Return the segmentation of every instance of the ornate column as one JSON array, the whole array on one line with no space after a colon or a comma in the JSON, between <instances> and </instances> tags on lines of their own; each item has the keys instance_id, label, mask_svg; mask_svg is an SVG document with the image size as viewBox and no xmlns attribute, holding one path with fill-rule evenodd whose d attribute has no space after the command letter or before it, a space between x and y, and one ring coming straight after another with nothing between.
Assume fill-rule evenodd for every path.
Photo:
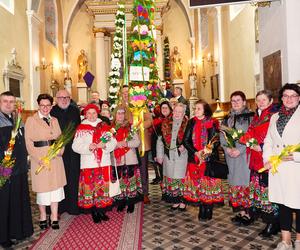
<instances>
[{"instance_id":1,"label":"ornate column","mask_svg":"<svg viewBox=\"0 0 300 250\"><path fill-rule=\"evenodd\" d=\"M225 102L225 95L224 76L224 72L223 53L222 34L222 21L221 6L217 6L219 7L216 7L217 11L217 26L218 52L218 68L217 68L219 75L219 81L218 85L219 89L219 98L221 102Z\"/></svg>"},{"instance_id":2,"label":"ornate column","mask_svg":"<svg viewBox=\"0 0 300 250\"><path fill-rule=\"evenodd\" d=\"M96 80L95 85L96 83L96 87L95 89L100 92L100 99L107 99L107 85L106 80L107 82L106 71L105 50L105 44L104 35L106 31L105 29L98 28L94 30L96 39Z\"/></svg>"},{"instance_id":3,"label":"ornate column","mask_svg":"<svg viewBox=\"0 0 300 250\"><path fill-rule=\"evenodd\" d=\"M190 37L189 42L190 40L191 45L192 59L190 63L189 83L190 91L191 91L190 94L189 103L191 114L190 112L190 117L194 116L194 110L195 104L197 101L198 100L197 95L197 66L195 48L195 37Z\"/></svg>"},{"instance_id":4,"label":"ornate column","mask_svg":"<svg viewBox=\"0 0 300 250\"><path fill-rule=\"evenodd\" d=\"M37 97L40 93L40 75L39 71L36 71L35 68L38 65L40 65L40 61L39 50L40 52L39 43L40 45L39 36L39 30L41 22L41 21L38 17L33 10L27 10L26 12L27 16L29 36L29 101L30 99L29 106L31 110L33 110L37 108L36 99Z\"/></svg>"},{"instance_id":5,"label":"ornate column","mask_svg":"<svg viewBox=\"0 0 300 250\"><path fill-rule=\"evenodd\" d=\"M157 53L157 60L158 70L159 78L162 80L164 80L163 67L163 52L162 43L161 28L159 27L157 27L156 31L156 35Z\"/></svg>"},{"instance_id":6,"label":"ornate column","mask_svg":"<svg viewBox=\"0 0 300 250\"><path fill-rule=\"evenodd\" d=\"M111 55L112 50L111 41L111 37L107 35L107 36L104 37L105 47L105 63L106 67L105 68L105 73L107 77L110 71ZM107 90L109 87L110 86L107 86ZM107 81L106 82L107 84Z\"/></svg>"}]
</instances>

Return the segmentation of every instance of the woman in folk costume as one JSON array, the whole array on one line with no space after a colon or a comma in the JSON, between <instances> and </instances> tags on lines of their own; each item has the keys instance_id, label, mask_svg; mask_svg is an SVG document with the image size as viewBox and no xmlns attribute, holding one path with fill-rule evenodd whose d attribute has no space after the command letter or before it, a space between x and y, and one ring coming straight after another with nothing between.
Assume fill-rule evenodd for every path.
<instances>
[{"instance_id":1,"label":"woman in folk costume","mask_svg":"<svg viewBox=\"0 0 300 250\"><path fill-rule=\"evenodd\" d=\"M219 124L217 120L212 118L212 112L208 103L203 100L197 100L195 107L195 116L189 120L184 137L183 142L189 153L188 160L188 164L185 182L184 192L183 196L187 203L194 205L199 206L198 220L206 219L208 220L212 219L213 211L213 204L224 204L224 199L222 191L222 184L221 179L205 176L206 164L210 161L214 160L219 156L216 152L217 146L211 155L207 155L205 150L207 145L217 133Z\"/></svg>"},{"instance_id":2,"label":"woman in folk costume","mask_svg":"<svg viewBox=\"0 0 300 250\"><path fill-rule=\"evenodd\" d=\"M232 222L238 224L249 225L253 221L249 214L243 211L250 206L249 195L250 170L248 165L246 151L246 145L236 142L233 148L229 147L223 133L220 137L221 146L223 147L225 156L229 171L228 177L229 187L229 202L233 209L233 212L239 212L232 218ZM236 91L231 94L230 100L232 108L228 116L224 120L222 124L229 127L246 132L252 120L254 113L249 111L249 110L246 106L246 95L241 91Z\"/></svg>"},{"instance_id":3,"label":"woman in folk costume","mask_svg":"<svg viewBox=\"0 0 300 250\"><path fill-rule=\"evenodd\" d=\"M299 190L300 170L300 152L295 152L283 157L278 167L278 172L273 174L269 171L269 201L279 204L279 217L282 240L278 245L276 250L300 250L300 194ZM296 84L285 84L279 92L279 99L282 104L278 112L271 117L269 128L264 142L263 153L263 157L266 169L272 167L270 160L270 156L278 156L284 148L289 145L298 145L300 142L300 132L299 128L300 114L300 87ZM295 248L293 248L291 241L291 236L293 220L293 213L295 213L296 229L296 241L294 242Z\"/></svg>"},{"instance_id":4,"label":"woman in folk costume","mask_svg":"<svg viewBox=\"0 0 300 250\"><path fill-rule=\"evenodd\" d=\"M156 156L156 152L157 148L156 148L158 136L161 135L161 124L164 119L166 119L172 115L172 109L170 104L169 101L163 101L154 112L156 116L153 120L153 122L151 130L151 150L152 156L154 160L154 163L155 177L150 184L160 184L163 178L163 166L156 161L157 157Z\"/></svg>"},{"instance_id":5,"label":"woman in folk costume","mask_svg":"<svg viewBox=\"0 0 300 250\"><path fill-rule=\"evenodd\" d=\"M183 138L186 126L188 121L185 117L185 105L181 103L177 103L173 111L173 116L168 118L163 119L161 126L161 135L157 141L157 154L156 159L158 163L163 165L163 179L161 184L162 190L162 199L169 203L173 203L172 209L176 210L177 209L184 211L185 209L185 205L182 200L183 182L185 176L187 161L187 151L183 145Z\"/></svg>"},{"instance_id":6,"label":"woman in folk costume","mask_svg":"<svg viewBox=\"0 0 300 250\"><path fill-rule=\"evenodd\" d=\"M103 122L98 117L100 110L95 104L89 104L84 108L84 112L86 119L78 126L72 146L73 150L81 155L81 167L79 180L78 203L79 207L87 210L91 210L92 218L94 223L98 223L102 220L106 221L109 219L104 212L112 208L114 199L109 196L109 182L110 178L109 174L111 171L111 163L110 154L114 149L116 145L116 140L112 137L106 142L102 142L100 139L103 134L110 131L110 126Z\"/></svg>"},{"instance_id":7,"label":"woman in folk costume","mask_svg":"<svg viewBox=\"0 0 300 250\"><path fill-rule=\"evenodd\" d=\"M126 212L131 213L134 211L134 207L136 203L143 200L143 195L140 172L138 162L136 150L140 144L140 140L138 134L135 132L131 131L131 125L127 119L126 110L121 107L117 107L115 111L115 117L113 121L113 127L115 130L115 137L117 141L117 145L114 151L114 165L118 167L113 169L113 178L117 179L116 178L116 170L117 168L118 177L120 181L121 194L115 197L116 204L118 205L117 211L122 212L127 204L128 207Z\"/></svg>"},{"instance_id":8,"label":"woman in folk costume","mask_svg":"<svg viewBox=\"0 0 300 250\"><path fill-rule=\"evenodd\" d=\"M39 174L35 174L36 170L43 164L41 158L46 156L50 146L54 143L61 133L61 130L57 119L49 115L52 108L53 101L53 97L47 94L40 94L37 99L39 107L37 113L27 119L25 126L25 138L27 150L30 156L31 162L31 170L32 190L37 193L37 204L39 205L40 217L39 227L44 230L48 227L46 216L46 206L51 206L51 215L49 218L49 224L54 229L59 229L58 216L58 203L65 198L63 187L66 185L66 179L64 166L62 156L63 150L54 158L50 161L49 170L42 170Z\"/></svg>"},{"instance_id":9,"label":"woman in folk costume","mask_svg":"<svg viewBox=\"0 0 300 250\"><path fill-rule=\"evenodd\" d=\"M250 215L256 217L260 215L265 223L267 223L266 227L259 233L264 237L269 237L273 234L278 234L279 228L278 205L270 202L268 198L268 172L258 173L258 170L262 168L263 164L263 153L262 149L269 125L271 116L275 113L277 109L276 106L272 105L273 100L271 91L263 90L256 93L256 100L257 108L256 113L245 135L240 138L240 142L246 144L247 148L247 156L249 163L249 167L251 172L250 177L249 191L250 207L249 209ZM257 144L250 143L254 139L256 140Z\"/></svg>"}]
</instances>

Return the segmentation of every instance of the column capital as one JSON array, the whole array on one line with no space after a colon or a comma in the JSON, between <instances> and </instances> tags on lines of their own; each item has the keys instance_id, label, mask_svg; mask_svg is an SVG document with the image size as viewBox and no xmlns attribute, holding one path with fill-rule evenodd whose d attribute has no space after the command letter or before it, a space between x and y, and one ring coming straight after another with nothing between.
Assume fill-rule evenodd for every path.
<instances>
[{"instance_id":1,"label":"column capital","mask_svg":"<svg viewBox=\"0 0 300 250\"><path fill-rule=\"evenodd\" d=\"M101 33L105 35L110 35L110 31L109 33L108 29L101 27L100 28L93 26L93 29L92 30L94 34L95 37L97 35L95 34Z\"/></svg>"}]
</instances>

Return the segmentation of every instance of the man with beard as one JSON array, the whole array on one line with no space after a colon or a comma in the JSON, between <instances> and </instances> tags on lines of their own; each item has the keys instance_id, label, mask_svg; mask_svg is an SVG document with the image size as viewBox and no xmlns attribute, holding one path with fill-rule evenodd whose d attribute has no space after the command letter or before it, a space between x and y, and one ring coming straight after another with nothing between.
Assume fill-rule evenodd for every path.
<instances>
[{"instance_id":1,"label":"man with beard","mask_svg":"<svg viewBox=\"0 0 300 250\"><path fill-rule=\"evenodd\" d=\"M64 166L67 180L67 184L64 188L65 195L65 199L59 204L59 213L67 212L70 214L75 215L79 214L79 209L77 204L78 200L78 190L80 167L80 156L72 150L71 144L72 146L73 141L66 145L63 155ZM50 114L58 119L59 124L62 131L71 123L75 124L74 125L74 130L80 123L80 113L78 108L73 105L70 105L71 101L70 93L66 90L59 90L56 95L56 105L52 109Z\"/></svg>"},{"instance_id":2,"label":"man with beard","mask_svg":"<svg viewBox=\"0 0 300 250\"><path fill-rule=\"evenodd\" d=\"M27 154L24 137L24 127L22 123L15 138L15 144L12 153L12 159L15 159L12 172L8 179L3 186L0 187L0 243L3 248L9 248L13 245L12 239L21 240L32 235L33 233L32 217L31 213L27 171L28 173ZM16 100L13 94L7 91L2 93L0 96L0 163L5 155L5 151L7 151L15 121L13 115L15 108ZM0 166L0 176L6 176L3 166Z\"/></svg>"}]
</instances>

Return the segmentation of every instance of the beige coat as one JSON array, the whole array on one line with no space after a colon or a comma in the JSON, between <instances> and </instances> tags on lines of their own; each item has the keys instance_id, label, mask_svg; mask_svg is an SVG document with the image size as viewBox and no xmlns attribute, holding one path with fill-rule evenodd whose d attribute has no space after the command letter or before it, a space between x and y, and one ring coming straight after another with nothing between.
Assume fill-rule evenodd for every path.
<instances>
[{"instance_id":1,"label":"beige coat","mask_svg":"<svg viewBox=\"0 0 300 250\"><path fill-rule=\"evenodd\" d=\"M290 161L282 162L278 168L278 172L273 175L270 171L269 176L269 200L272 202L282 204L291 208L300 209L300 194L299 190L300 170L300 160L299 153L294 153L294 161ZM264 162L269 160L270 156L275 155L279 155L283 148L288 145L292 145L300 143L300 132L299 128L300 114L300 106L299 106L287 124L281 138L276 127L276 122L278 119L278 112L271 117L270 124L267 135L264 142L263 153Z\"/></svg>"},{"instance_id":2,"label":"beige coat","mask_svg":"<svg viewBox=\"0 0 300 250\"><path fill-rule=\"evenodd\" d=\"M66 185L66 179L63 161L61 156L62 152L50 162L51 171L49 171L46 169L42 170L37 176L35 173L36 170L39 166L38 161L48 153L49 146L41 147L34 147L34 141L43 141L56 139L61 133L60 127L57 119L53 117L51 119L50 126L47 125L46 122L39 117L38 113L37 113L27 119L25 126L25 137L26 145L31 162L31 168L32 190L35 192L48 192L53 191Z\"/></svg>"},{"instance_id":3,"label":"beige coat","mask_svg":"<svg viewBox=\"0 0 300 250\"><path fill-rule=\"evenodd\" d=\"M145 148L145 152L151 150L151 134L149 130L152 126L152 116L150 112L146 112L145 114L144 112L144 138ZM140 151L141 149L141 144L140 146Z\"/></svg>"},{"instance_id":4,"label":"beige coat","mask_svg":"<svg viewBox=\"0 0 300 250\"><path fill-rule=\"evenodd\" d=\"M140 144L140 139L138 135L136 133L130 141L128 141L128 143L129 151L123 156L121 157L120 162L117 162L114 158L112 164L117 166L128 165L134 165L138 164L136 149Z\"/></svg>"}]
</instances>

